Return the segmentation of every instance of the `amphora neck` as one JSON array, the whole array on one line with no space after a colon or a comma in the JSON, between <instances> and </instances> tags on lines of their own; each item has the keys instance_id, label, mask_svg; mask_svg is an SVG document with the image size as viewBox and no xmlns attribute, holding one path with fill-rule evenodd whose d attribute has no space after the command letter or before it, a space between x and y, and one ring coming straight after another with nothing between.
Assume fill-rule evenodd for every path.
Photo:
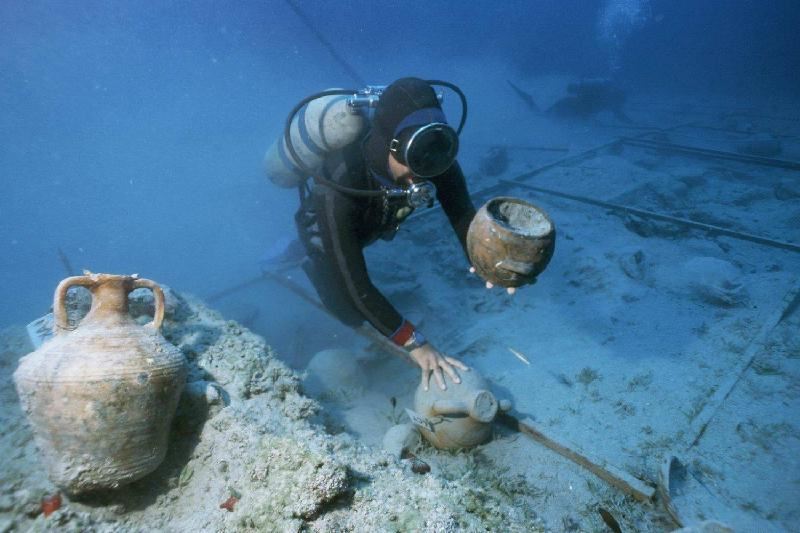
<instances>
[{"instance_id":1,"label":"amphora neck","mask_svg":"<svg viewBox=\"0 0 800 533\"><path fill-rule=\"evenodd\" d=\"M94 285L88 288L92 294L92 302L89 314L94 318L128 317L128 310L129 306L128 297L129 293L134 289L133 284L135 278L128 276L107 275L99 279Z\"/></svg>"}]
</instances>

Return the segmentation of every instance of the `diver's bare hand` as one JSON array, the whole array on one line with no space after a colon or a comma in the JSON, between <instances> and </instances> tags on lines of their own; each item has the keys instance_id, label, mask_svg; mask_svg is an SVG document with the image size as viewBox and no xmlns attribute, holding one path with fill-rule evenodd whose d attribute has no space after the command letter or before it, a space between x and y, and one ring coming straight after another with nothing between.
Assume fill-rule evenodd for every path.
<instances>
[{"instance_id":1,"label":"diver's bare hand","mask_svg":"<svg viewBox=\"0 0 800 533\"><path fill-rule=\"evenodd\" d=\"M509 295L513 295L516 291L516 287L507 287L506 290ZM485 282L486 289L492 289L494 286L494 284L488 281ZM470 273L475 274L476 270L474 266L472 266L469 270Z\"/></svg>"},{"instance_id":2,"label":"diver's bare hand","mask_svg":"<svg viewBox=\"0 0 800 533\"><path fill-rule=\"evenodd\" d=\"M443 355L434 348L429 342L409 352L410 356L420 367L422 371L422 383L425 391L429 389L430 376L432 372L439 388L446 391L446 385L443 376L443 370L453 382L459 384L461 380L455 369L456 368L467 372L469 368L457 359Z\"/></svg>"}]
</instances>

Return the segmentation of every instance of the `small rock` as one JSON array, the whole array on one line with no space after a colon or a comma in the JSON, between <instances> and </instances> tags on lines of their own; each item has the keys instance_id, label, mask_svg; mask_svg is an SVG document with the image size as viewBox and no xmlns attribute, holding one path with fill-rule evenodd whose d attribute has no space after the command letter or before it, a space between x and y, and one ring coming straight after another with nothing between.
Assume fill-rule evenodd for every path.
<instances>
[{"instance_id":1,"label":"small rock","mask_svg":"<svg viewBox=\"0 0 800 533\"><path fill-rule=\"evenodd\" d=\"M202 380L198 380L186 384L180 399L175 418L176 429L184 433L191 432L198 428L206 421L216 416L224 405L224 392L218 384Z\"/></svg>"},{"instance_id":2,"label":"small rock","mask_svg":"<svg viewBox=\"0 0 800 533\"><path fill-rule=\"evenodd\" d=\"M413 473L420 474L425 474L429 473L431 469L429 464L413 455L409 458L411 462L411 469Z\"/></svg>"},{"instance_id":3,"label":"small rock","mask_svg":"<svg viewBox=\"0 0 800 533\"><path fill-rule=\"evenodd\" d=\"M222 397L219 385L212 383L207 383L205 390L205 397L208 405L218 405L222 401Z\"/></svg>"},{"instance_id":4,"label":"small rock","mask_svg":"<svg viewBox=\"0 0 800 533\"><path fill-rule=\"evenodd\" d=\"M688 232L687 228L679 225L668 222L657 221L630 214L625 214L622 218L625 226L628 230L644 238L660 237L669 239L683 236Z\"/></svg>"}]
</instances>

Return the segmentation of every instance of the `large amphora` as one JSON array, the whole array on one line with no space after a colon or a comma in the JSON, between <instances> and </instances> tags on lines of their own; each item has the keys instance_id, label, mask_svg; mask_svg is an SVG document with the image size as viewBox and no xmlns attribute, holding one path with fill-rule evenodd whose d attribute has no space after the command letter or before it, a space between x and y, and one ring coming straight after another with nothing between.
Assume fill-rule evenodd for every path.
<instances>
[{"instance_id":1,"label":"large amphora","mask_svg":"<svg viewBox=\"0 0 800 533\"><path fill-rule=\"evenodd\" d=\"M164 315L164 297L161 288L152 281L132 276L88 273L63 280L56 289L54 299L54 336L35 351L22 358L14 376L21 403L31 425L44 464L52 481L66 492L72 494L118 487L140 478L156 469L166 455L169 428L186 378L186 362L181 352L162 337L160 330ZM128 294L138 288L147 288L153 292L155 304L154 320L142 327L128 313ZM67 319L66 298L68 289L74 286L86 287L92 294L91 309L76 328L70 327Z\"/></svg>"}]
</instances>

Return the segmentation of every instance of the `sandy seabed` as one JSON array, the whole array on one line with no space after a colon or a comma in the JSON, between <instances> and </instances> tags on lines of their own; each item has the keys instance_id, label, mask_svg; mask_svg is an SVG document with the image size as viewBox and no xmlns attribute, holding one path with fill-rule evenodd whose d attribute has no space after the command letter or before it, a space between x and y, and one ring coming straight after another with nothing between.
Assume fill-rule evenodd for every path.
<instances>
[{"instance_id":1,"label":"sandy seabed","mask_svg":"<svg viewBox=\"0 0 800 533\"><path fill-rule=\"evenodd\" d=\"M462 253L439 211L411 218L394 241L367 251L375 282L400 309L414 318L439 349L460 358L490 380L498 396L512 401L516 415L531 419L540 430L655 487L665 458L679 457L696 492L676 493L673 505L690 524L716 518L740 531L792 531L800 521L800 345L795 297L800 286L800 255L796 251L613 208L623 206L800 246L800 188L797 170L677 153L622 143L527 176L523 174L548 162L511 151L511 166L499 177L467 175L477 204L499 194L523 197L546 209L558 228L557 254L537 284L511 296L482 289L480 281L467 275ZM412 405L418 372L392 356L344 335L338 348L350 352L354 364L321 376L311 354L276 354L262 337L189 296L173 294L162 333L186 355L191 371L172 431L167 459L154 473L120 490L70 501L45 518L40 499L56 492L39 464L33 440L10 380L19 358L32 349L23 327L12 327L0 333L0 532L38 530L79 531L606 531L603 510L627 531L666 531L678 528L658 496L652 504L640 503L525 435L497 425L493 441L470 451L446 454L424 446L415 453L432 468L428 474L415 474L410 463L381 450L382 435L394 424L406 421L404 409ZM661 125L642 139L735 152L748 139L781 139L784 159L800 160L796 124L695 109L667 112L657 121L650 106L647 117ZM614 138L598 126L581 147L569 146L571 155ZM147 295L136 295L131 312L145 321L151 308ZM553 192L600 200L604 205L576 201ZM291 369L282 360L304 361L305 373ZM72 299L75 314L86 306L78 295ZM465 160L464 168L479 167L478 162ZM579 138L566 128L562 138ZM252 330L272 333L255 323Z\"/></svg>"}]
</instances>

